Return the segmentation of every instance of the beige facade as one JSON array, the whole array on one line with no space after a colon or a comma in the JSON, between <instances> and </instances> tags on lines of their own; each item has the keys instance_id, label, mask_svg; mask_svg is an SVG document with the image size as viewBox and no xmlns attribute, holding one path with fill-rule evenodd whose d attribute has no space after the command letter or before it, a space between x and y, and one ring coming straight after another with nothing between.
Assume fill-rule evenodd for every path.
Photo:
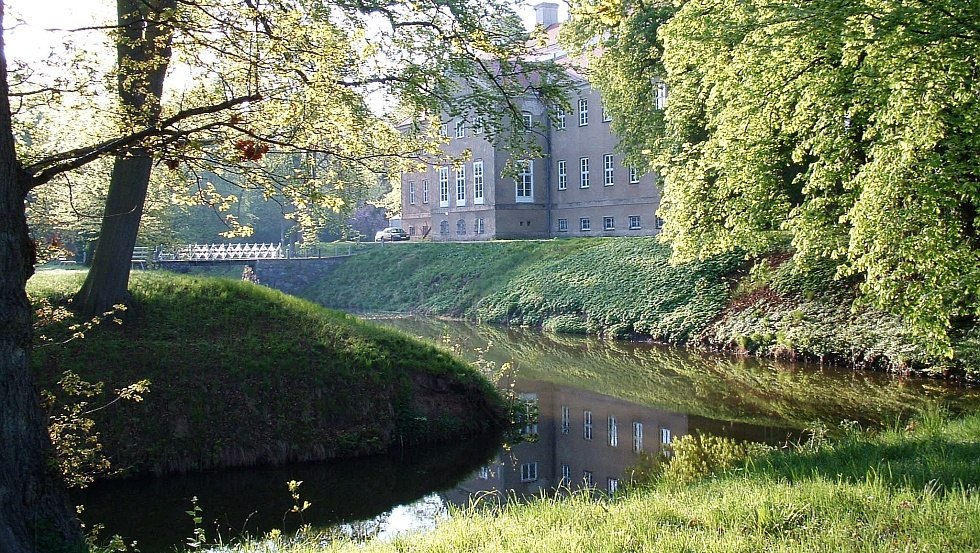
<instances>
[{"instance_id":1,"label":"beige facade","mask_svg":"<svg viewBox=\"0 0 980 553\"><path fill-rule=\"evenodd\" d=\"M495 147L462 118L444 121L445 153L457 156L468 150L472 153L468 160L458 166L429 166L422 172L402 175L402 225L413 237L444 241L487 240L497 238L542 238L584 236L635 236L656 234L660 227L656 214L660 199L656 174L642 174L624 164L622 155L616 152L617 139L612 132L599 94L580 77L578 88L570 93L571 111L551 118L544 105L533 99L524 99L521 109L542 151L542 157L524 162L515 161L516 175L504 171L512 158L507 152ZM550 25L551 36L556 36L558 24L548 19L554 17L554 4L539 4L539 23ZM554 45L554 55L564 55Z\"/></svg>"}]
</instances>

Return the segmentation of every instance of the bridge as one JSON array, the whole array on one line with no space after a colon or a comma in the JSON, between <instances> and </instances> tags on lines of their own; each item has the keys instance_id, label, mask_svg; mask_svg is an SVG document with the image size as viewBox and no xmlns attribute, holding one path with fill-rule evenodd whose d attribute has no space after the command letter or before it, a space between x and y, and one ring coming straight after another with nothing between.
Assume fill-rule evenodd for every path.
<instances>
[{"instance_id":1,"label":"bridge","mask_svg":"<svg viewBox=\"0 0 980 553\"><path fill-rule=\"evenodd\" d=\"M255 243L215 244L191 244L176 246L160 246L153 252L152 261L159 263L178 262L234 262L281 259L316 259L351 256L354 248L352 244L341 244L322 246L306 246L284 245L280 243Z\"/></svg>"}]
</instances>

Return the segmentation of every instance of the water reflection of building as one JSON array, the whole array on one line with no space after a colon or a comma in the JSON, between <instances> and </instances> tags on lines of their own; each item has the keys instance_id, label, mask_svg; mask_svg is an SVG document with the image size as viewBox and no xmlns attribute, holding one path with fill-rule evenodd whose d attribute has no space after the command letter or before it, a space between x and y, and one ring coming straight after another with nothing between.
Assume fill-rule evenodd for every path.
<instances>
[{"instance_id":1,"label":"water reflection of building","mask_svg":"<svg viewBox=\"0 0 980 553\"><path fill-rule=\"evenodd\" d=\"M499 453L492 462L445 494L448 501L461 505L467 504L475 494L496 491L504 494L531 495L561 487L577 489L587 486L612 493L629 477L628 470L638 462L641 453L658 456L673 437L688 434L688 416L644 406L594 392L542 382L522 382L520 398L537 407L538 421L524 430L526 434L537 434L537 441L521 443Z\"/></svg>"}]
</instances>

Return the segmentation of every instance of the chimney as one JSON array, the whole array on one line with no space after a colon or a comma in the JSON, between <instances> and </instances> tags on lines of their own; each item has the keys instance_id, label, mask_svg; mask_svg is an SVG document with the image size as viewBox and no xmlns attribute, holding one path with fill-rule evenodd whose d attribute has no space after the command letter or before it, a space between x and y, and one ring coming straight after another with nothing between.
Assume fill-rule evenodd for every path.
<instances>
[{"instance_id":1,"label":"chimney","mask_svg":"<svg viewBox=\"0 0 980 553\"><path fill-rule=\"evenodd\" d=\"M558 23L558 3L543 2L534 6L536 18L536 24L540 25L546 28Z\"/></svg>"}]
</instances>

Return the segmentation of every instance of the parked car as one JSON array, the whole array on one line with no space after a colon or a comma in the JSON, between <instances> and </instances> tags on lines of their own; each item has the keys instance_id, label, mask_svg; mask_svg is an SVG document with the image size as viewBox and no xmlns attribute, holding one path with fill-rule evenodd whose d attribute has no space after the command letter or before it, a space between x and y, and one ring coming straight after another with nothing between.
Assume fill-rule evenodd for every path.
<instances>
[{"instance_id":1,"label":"parked car","mask_svg":"<svg viewBox=\"0 0 980 553\"><path fill-rule=\"evenodd\" d=\"M377 232L375 236L375 242L388 241L406 241L411 239L407 232L400 228L390 227Z\"/></svg>"}]
</instances>

